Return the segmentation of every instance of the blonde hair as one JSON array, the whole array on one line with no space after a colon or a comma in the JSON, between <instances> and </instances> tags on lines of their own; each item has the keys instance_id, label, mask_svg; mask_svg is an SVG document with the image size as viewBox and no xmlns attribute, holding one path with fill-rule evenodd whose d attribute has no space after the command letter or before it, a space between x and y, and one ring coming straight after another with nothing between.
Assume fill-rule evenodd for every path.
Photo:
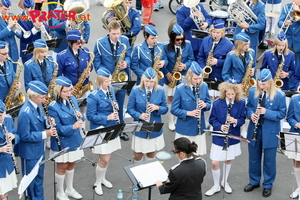
<instances>
[{"instance_id":1,"label":"blonde hair","mask_svg":"<svg viewBox=\"0 0 300 200\"><path fill-rule=\"evenodd\" d=\"M283 51L284 56L285 55L288 55L289 51L288 47L288 43L287 40L282 41L280 40L276 37L275 36L274 45L274 46L272 50L272 54L276 54L274 53L277 51L277 47L276 49L277 45L281 44L279 43L284 43L285 47Z\"/></svg>"},{"instance_id":2,"label":"blonde hair","mask_svg":"<svg viewBox=\"0 0 300 200\"><path fill-rule=\"evenodd\" d=\"M271 100L273 100L276 94L276 88L274 82L274 81L272 78L267 81L265 82L269 82L269 87L268 91L270 99ZM258 97L262 91L259 86L259 82L261 81L257 81L257 84L255 93L255 97Z\"/></svg>"},{"instance_id":3,"label":"blonde hair","mask_svg":"<svg viewBox=\"0 0 300 200\"><path fill-rule=\"evenodd\" d=\"M234 52L237 57L239 57L241 55L241 51L245 44L247 44L247 42L240 40L236 40L235 43L235 45L232 51Z\"/></svg>"},{"instance_id":4,"label":"blonde hair","mask_svg":"<svg viewBox=\"0 0 300 200\"><path fill-rule=\"evenodd\" d=\"M36 47L35 49L34 47L33 54L33 58L35 62L38 62L38 58L40 53L42 53L46 51L48 51L48 47L42 48L44 47Z\"/></svg>"},{"instance_id":5,"label":"blonde hair","mask_svg":"<svg viewBox=\"0 0 300 200\"><path fill-rule=\"evenodd\" d=\"M96 82L96 86L99 88L103 88L101 87L104 81L111 79L111 77L106 77L101 75L97 75L95 82Z\"/></svg>"},{"instance_id":6,"label":"blonde hair","mask_svg":"<svg viewBox=\"0 0 300 200\"><path fill-rule=\"evenodd\" d=\"M145 86L144 85L144 81L147 79L149 79L143 74L141 78L141 80L139 86L140 89L143 90ZM153 87L154 90L157 90L158 88L158 79L157 74L153 79L155 83Z\"/></svg>"},{"instance_id":7,"label":"blonde hair","mask_svg":"<svg viewBox=\"0 0 300 200\"><path fill-rule=\"evenodd\" d=\"M39 96L43 96L42 95L38 93L33 91L29 88L27 91L27 94L30 100L31 98L31 101L34 97L35 98Z\"/></svg>"},{"instance_id":8,"label":"blonde hair","mask_svg":"<svg viewBox=\"0 0 300 200\"><path fill-rule=\"evenodd\" d=\"M114 20L112 20L108 25L107 29L108 31L112 30L116 30L121 28L120 23L118 21Z\"/></svg>"},{"instance_id":9,"label":"blonde hair","mask_svg":"<svg viewBox=\"0 0 300 200\"><path fill-rule=\"evenodd\" d=\"M192 70L190 69L189 68L186 74L186 84L184 85L189 86L191 86L191 81L192 77L194 74ZM201 78L201 80L199 84L201 86L203 82L203 78Z\"/></svg>"},{"instance_id":10,"label":"blonde hair","mask_svg":"<svg viewBox=\"0 0 300 200\"><path fill-rule=\"evenodd\" d=\"M53 95L53 99L56 101L60 101L61 99L60 95L62 90L63 90L64 86L56 84L54 88Z\"/></svg>"},{"instance_id":11,"label":"blonde hair","mask_svg":"<svg viewBox=\"0 0 300 200\"><path fill-rule=\"evenodd\" d=\"M209 29L210 36L212 36L212 31L215 30L216 28L215 29L213 25L211 25ZM222 39L225 35L225 28L220 28L222 29L216 29L218 30L222 31Z\"/></svg>"},{"instance_id":12,"label":"blonde hair","mask_svg":"<svg viewBox=\"0 0 300 200\"><path fill-rule=\"evenodd\" d=\"M226 97L226 93L228 90L232 90L236 93L235 98L235 102L239 102L241 99L242 94L242 90L240 86L238 85L226 82L221 82L223 83L219 84L218 89L220 93L220 97L218 98L223 99L227 98Z\"/></svg>"}]
</instances>

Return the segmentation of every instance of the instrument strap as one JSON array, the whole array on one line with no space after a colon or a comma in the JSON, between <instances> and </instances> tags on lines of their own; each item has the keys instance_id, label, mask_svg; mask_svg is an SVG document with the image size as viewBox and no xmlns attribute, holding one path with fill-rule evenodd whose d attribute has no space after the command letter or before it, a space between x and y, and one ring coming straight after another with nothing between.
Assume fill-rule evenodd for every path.
<instances>
[{"instance_id":1,"label":"instrument strap","mask_svg":"<svg viewBox=\"0 0 300 200\"><path fill-rule=\"evenodd\" d=\"M4 61L2 66L1 64L0 67L0 68L3 73L4 77L5 77L6 83L9 89L10 87L6 74L6 65Z\"/></svg>"}]
</instances>

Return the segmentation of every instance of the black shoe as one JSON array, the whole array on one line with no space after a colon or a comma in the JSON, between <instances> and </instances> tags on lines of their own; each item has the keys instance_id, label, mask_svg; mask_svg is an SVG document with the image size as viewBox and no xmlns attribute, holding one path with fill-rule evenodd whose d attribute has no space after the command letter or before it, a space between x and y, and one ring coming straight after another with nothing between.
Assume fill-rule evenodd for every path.
<instances>
[{"instance_id":1,"label":"black shoe","mask_svg":"<svg viewBox=\"0 0 300 200\"><path fill-rule=\"evenodd\" d=\"M262 194L263 197L269 197L270 196L272 192L272 188L264 188Z\"/></svg>"},{"instance_id":2,"label":"black shoe","mask_svg":"<svg viewBox=\"0 0 300 200\"><path fill-rule=\"evenodd\" d=\"M268 44L263 42L259 44L258 49L264 49L262 50L268 49Z\"/></svg>"},{"instance_id":3,"label":"black shoe","mask_svg":"<svg viewBox=\"0 0 300 200\"><path fill-rule=\"evenodd\" d=\"M254 191L252 190L259 187L259 185L255 185L249 184L244 188L244 192L247 192Z\"/></svg>"},{"instance_id":4,"label":"black shoe","mask_svg":"<svg viewBox=\"0 0 300 200\"><path fill-rule=\"evenodd\" d=\"M125 141L128 141L129 139L128 135L125 133L121 133L120 138Z\"/></svg>"}]
</instances>

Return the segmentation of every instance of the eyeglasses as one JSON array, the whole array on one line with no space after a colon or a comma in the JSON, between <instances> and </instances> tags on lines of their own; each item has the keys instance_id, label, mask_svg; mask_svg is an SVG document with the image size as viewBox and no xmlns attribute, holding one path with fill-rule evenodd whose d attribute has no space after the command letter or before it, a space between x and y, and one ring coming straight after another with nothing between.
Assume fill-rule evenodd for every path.
<instances>
[{"instance_id":1,"label":"eyeglasses","mask_svg":"<svg viewBox=\"0 0 300 200\"><path fill-rule=\"evenodd\" d=\"M172 150L172 153L176 154L181 152L182 151L176 150Z\"/></svg>"},{"instance_id":2,"label":"eyeglasses","mask_svg":"<svg viewBox=\"0 0 300 200\"><path fill-rule=\"evenodd\" d=\"M61 91L61 92L66 94L67 93L71 93L75 90L71 89L66 91Z\"/></svg>"},{"instance_id":3,"label":"eyeglasses","mask_svg":"<svg viewBox=\"0 0 300 200\"><path fill-rule=\"evenodd\" d=\"M185 39L183 38L177 38L174 40L179 41L183 41Z\"/></svg>"},{"instance_id":4,"label":"eyeglasses","mask_svg":"<svg viewBox=\"0 0 300 200\"><path fill-rule=\"evenodd\" d=\"M0 53L2 55L8 55L8 52L4 52L6 53Z\"/></svg>"}]
</instances>

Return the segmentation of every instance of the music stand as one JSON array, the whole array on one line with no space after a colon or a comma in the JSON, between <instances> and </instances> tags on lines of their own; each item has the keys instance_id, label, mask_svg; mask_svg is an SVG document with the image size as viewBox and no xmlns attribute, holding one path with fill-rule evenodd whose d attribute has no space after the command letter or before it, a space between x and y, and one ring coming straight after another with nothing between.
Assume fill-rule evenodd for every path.
<instances>
[{"instance_id":1,"label":"music stand","mask_svg":"<svg viewBox=\"0 0 300 200\"><path fill-rule=\"evenodd\" d=\"M298 133L290 132L280 132L280 138L279 136L280 142L280 146L282 150L288 151L296 153L300 153L300 135Z\"/></svg>"},{"instance_id":2,"label":"music stand","mask_svg":"<svg viewBox=\"0 0 300 200\"><path fill-rule=\"evenodd\" d=\"M116 91L121 90L129 90L133 88L136 82L137 81L126 81L122 82L114 82L110 85L114 87Z\"/></svg>"},{"instance_id":3,"label":"music stand","mask_svg":"<svg viewBox=\"0 0 300 200\"><path fill-rule=\"evenodd\" d=\"M151 192L152 186L153 186L157 185L154 183L158 180L162 180L166 181L168 178L168 174L161 164L159 162L157 159L154 159L150 160L135 164L126 166L123 167L126 173L133 184L138 190L149 189L148 192L148 200L152 199L151 198ZM140 170L136 169L132 169L138 166L141 166L141 168L146 169L153 169L149 171L147 171L148 173L142 172L144 173L139 173L138 171ZM144 185L140 181L145 180L147 179L148 184ZM144 176L146 175L148 176L144 178L140 176ZM155 168L153 167L155 164Z\"/></svg>"},{"instance_id":4,"label":"music stand","mask_svg":"<svg viewBox=\"0 0 300 200\"><path fill-rule=\"evenodd\" d=\"M55 39L48 40L46 41L47 45L49 51L53 50L59 47L63 39L61 38L53 38ZM34 44L33 43L27 44L26 49L22 51L25 52L25 55L29 55L33 53L34 48Z\"/></svg>"},{"instance_id":5,"label":"music stand","mask_svg":"<svg viewBox=\"0 0 300 200\"><path fill-rule=\"evenodd\" d=\"M18 117L19 112L21 108L24 104L24 103L21 104L13 107L6 111L8 112L5 112L13 117L11 118L15 118Z\"/></svg>"},{"instance_id":6,"label":"music stand","mask_svg":"<svg viewBox=\"0 0 300 200\"><path fill-rule=\"evenodd\" d=\"M208 78L204 78L204 83L205 81L208 85L209 90L218 90L218 85L223 82L217 80Z\"/></svg>"},{"instance_id":7,"label":"music stand","mask_svg":"<svg viewBox=\"0 0 300 200\"><path fill-rule=\"evenodd\" d=\"M81 98L77 99L77 102L79 107L83 107L86 106L87 102L87 98Z\"/></svg>"}]
</instances>

